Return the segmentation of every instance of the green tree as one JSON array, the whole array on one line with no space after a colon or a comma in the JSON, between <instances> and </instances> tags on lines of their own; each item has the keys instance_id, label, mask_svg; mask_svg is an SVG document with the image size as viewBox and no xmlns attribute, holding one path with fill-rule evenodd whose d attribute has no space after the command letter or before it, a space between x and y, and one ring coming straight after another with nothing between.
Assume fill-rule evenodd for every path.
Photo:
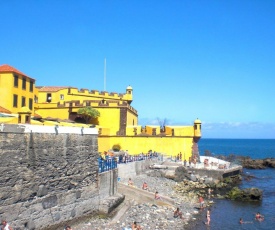
<instances>
[{"instance_id":1,"label":"green tree","mask_svg":"<svg viewBox=\"0 0 275 230\"><path fill-rule=\"evenodd\" d=\"M120 144L116 144L114 145L113 145L112 149L115 151L120 151L121 147Z\"/></svg>"},{"instance_id":2,"label":"green tree","mask_svg":"<svg viewBox=\"0 0 275 230\"><path fill-rule=\"evenodd\" d=\"M82 116L86 123L87 124L92 120L90 119L95 119L99 117L100 116L100 112L99 111L95 109L90 106L86 107L84 107L79 109L77 113L81 115L82 115Z\"/></svg>"}]
</instances>

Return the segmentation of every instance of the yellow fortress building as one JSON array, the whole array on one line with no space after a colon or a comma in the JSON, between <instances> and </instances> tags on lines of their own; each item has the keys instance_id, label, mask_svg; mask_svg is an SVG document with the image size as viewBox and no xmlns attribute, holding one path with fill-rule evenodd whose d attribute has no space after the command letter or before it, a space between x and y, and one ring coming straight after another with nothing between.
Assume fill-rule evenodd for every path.
<instances>
[{"instance_id":1,"label":"yellow fortress building","mask_svg":"<svg viewBox=\"0 0 275 230\"><path fill-rule=\"evenodd\" d=\"M168 126L163 127L150 125L143 127L138 124L138 111L131 106L133 99L133 88L128 86L125 93L120 93L83 89L67 86L36 86L36 80L28 76L11 66L5 64L0 66L0 124L10 123L9 124L27 123L35 125L50 125L86 127L92 126L98 128L98 152L109 151L113 146L118 145L124 150L127 150L129 154L133 154L146 153L150 150L158 152L170 156L175 156L181 153L183 159L187 160L199 154L198 147L198 142L201 137L201 121L196 119L192 125L188 126ZM100 112L100 116L87 125L82 117L78 112L79 108L90 106L96 109Z\"/></svg>"}]
</instances>

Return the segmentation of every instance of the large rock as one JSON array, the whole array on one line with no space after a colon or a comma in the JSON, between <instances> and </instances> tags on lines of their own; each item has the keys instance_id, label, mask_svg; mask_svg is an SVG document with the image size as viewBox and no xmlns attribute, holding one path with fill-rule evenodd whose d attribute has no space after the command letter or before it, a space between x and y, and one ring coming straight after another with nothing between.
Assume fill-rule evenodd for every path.
<instances>
[{"instance_id":1,"label":"large rock","mask_svg":"<svg viewBox=\"0 0 275 230\"><path fill-rule=\"evenodd\" d=\"M252 159L249 157L243 157L239 156L238 159L239 159L241 163L244 168L253 169L264 169L268 167L273 168L275 168L275 160L274 158L258 159Z\"/></svg>"},{"instance_id":2,"label":"large rock","mask_svg":"<svg viewBox=\"0 0 275 230\"><path fill-rule=\"evenodd\" d=\"M248 201L258 201L262 200L262 197L263 191L257 188L247 188L242 190L236 187L234 187L227 195L226 197L233 200Z\"/></svg>"}]
</instances>

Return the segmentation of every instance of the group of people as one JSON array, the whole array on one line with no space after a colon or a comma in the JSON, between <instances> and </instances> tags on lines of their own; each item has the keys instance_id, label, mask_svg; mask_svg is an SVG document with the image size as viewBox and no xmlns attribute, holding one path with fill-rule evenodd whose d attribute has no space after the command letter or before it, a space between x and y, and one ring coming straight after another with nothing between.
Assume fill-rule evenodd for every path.
<instances>
[{"instance_id":1,"label":"group of people","mask_svg":"<svg viewBox=\"0 0 275 230\"><path fill-rule=\"evenodd\" d=\"M258 221L263 221L264 220L264 216L258 212L255 214L255 220ZM240 218L239 223L241 224L250 223L254 223L251 221L244 221L243 218Z\"/></svg>"},{"instance_id":2,"label":"group of people","mask_svg":"<svg viewBox=\"0 0 275 230\"><path fill-rule=\"evenodd\" d=\"M199 196L199 204L201 212L203 209L204 211L205 206L206 208L204 200L202 196ZM210 214L211 210L209 209L207 209L206 214L206 220L205 224L208 225L210 225L211 217L210 219ZM208 196L210 199L211 195L211 194L213 191L210 187L208 190Z\"/></svg>"}]
</instances>

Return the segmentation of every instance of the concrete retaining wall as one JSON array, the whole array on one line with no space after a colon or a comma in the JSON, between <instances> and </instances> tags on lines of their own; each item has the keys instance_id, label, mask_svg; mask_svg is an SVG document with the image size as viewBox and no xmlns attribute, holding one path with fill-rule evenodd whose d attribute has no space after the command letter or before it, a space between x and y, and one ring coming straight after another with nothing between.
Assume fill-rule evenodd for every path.
<instances>
[{"instance_id":1,"label":"concrete retaining wall","mask_svg":"<svg viewBox=\"0 0 275 230\"><path fill-rule=\"evenodd\" d=\"M189 171L194 172L192 173L197 174L201 177L205 177L205 176L210 178L211 177L214 179L221 180L227 177L234 176L234 175L238 175L241 173L242 167L240 166L236 166L236 167L228 169L220 170L216 170L202 169L190 168Z\"/></svg>"},{"instance_id":2,"label":"concrete retaining wall","mask_svg":"<svg viewBox=\"0 0 275 230\"><path fill-rule=\"evenodd\" d=\"M118 164L118 177L121 178L130 178L141 174L148 169L150 165L155 163L159 161L158 160L157 158L153 158L153 159L139 161L131 162L124 164Z\"/></svg>"}]
</instances>

